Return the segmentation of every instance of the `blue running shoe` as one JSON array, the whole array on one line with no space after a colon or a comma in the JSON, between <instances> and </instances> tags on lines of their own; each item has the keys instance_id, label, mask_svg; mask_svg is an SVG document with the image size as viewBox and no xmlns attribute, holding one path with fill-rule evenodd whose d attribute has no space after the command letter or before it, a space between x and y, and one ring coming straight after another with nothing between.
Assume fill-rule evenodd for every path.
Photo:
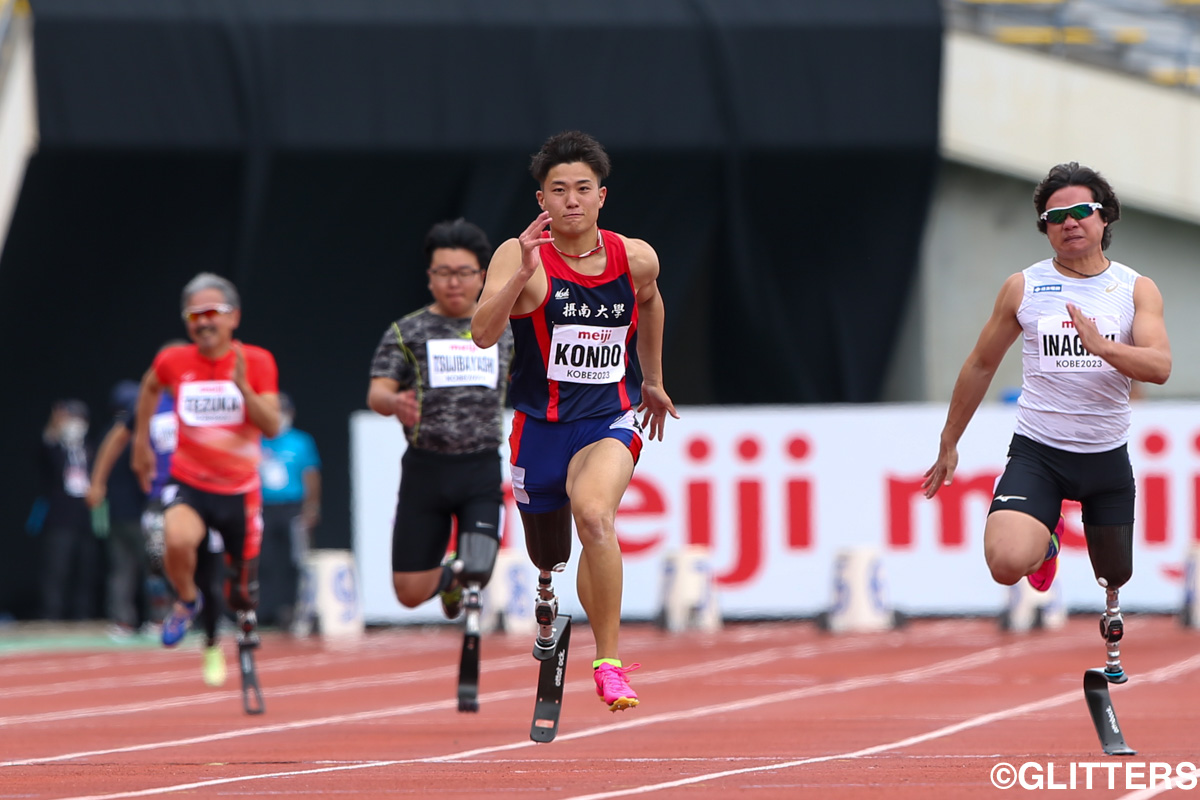
<instances>
[{"instance_id":1,"label":"blue running shoe","mask_svg":"<svg viewBox=\"0 0 1200 800\"><path fill-rule=\"evenodd\" d=\"M170 613L163 622L161 640L164 647L172 647L179 643L184 637L203 606L203 595L198 591L196 598L192 603L175 602Z\"/></svg>"}]
</instances>

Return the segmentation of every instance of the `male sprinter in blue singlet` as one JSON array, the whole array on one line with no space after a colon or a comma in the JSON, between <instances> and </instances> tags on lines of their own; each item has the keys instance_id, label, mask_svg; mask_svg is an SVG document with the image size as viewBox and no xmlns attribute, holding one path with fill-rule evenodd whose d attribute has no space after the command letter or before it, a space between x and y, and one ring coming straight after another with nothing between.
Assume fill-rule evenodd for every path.
<instances>
[{"instance_id":1,"label":"male sprinter in blue singlet","mask_svg":"<svg viewBox=\"0 0 1200 800\"><path fill-rule=\"evenodd\" d=\"M613 712L639 704L626 674L639 665L623 666L618 649L623 573L615 526L616 509L631 478L642 444L642 430L661 441L666 415L679 416L663 387L661 360L664 312L657 282L660 261L649 244L598 228L598 213L605 203L610 161L601 144L582 132L568 131L549 138L530 162L542 212L518 238L505 241L493 256L472 325L473 341L482 348L494 344L511 321L514 343L511 393L515 414L510 440L512 488L525 528L527 549L548 590L550 571L560 571L570 555L572 516L582 545L578 574L578 592L596 641L594 673L598 693ZM556 604L552 594L541 593L542 602Z\"/></svg>"}]
</instances>

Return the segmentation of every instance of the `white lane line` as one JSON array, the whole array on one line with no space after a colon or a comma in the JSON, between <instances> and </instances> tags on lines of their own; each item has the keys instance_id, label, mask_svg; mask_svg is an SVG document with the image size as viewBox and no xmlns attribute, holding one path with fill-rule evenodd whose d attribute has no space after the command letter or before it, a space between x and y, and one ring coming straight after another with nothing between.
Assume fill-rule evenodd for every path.
<instances>
[{"instance_id":1,"label":"white lane line","mask_svg":"<svg viewBox=\"0 0 1200 800\"><path fill-rule=\"evenodd\" d=\"M0 717L0 727L57 722L126 714L149 713L187 706L226 702L240 696L240 690L210 691L204 693L122 704L112 704L29 714ZM714 672L722 672L781 659L806 658L826 653L849 652L875 646L868 638L829 642L818 645L788 645L676 669L667 674L653 672L640 682L652 683ZM372 677L363 676L306 683L289 686L272 686L266 691L270 697L280 697L415 683L424 680L445 680L445 667L432 667L425 670ZM519 668L531 667L532 661L527 654L486 662L485 669L490 673ZM156 677L151 683L158 683L160 679ZM139 680L133 686L143 685Z\"/></svg>"},{"instance_id":2,"label":"white lane line","mask_svg":"<svg viewBox=\"0 0 1200 800\"><path fill-rule=\"evenodd\" d=\"M946 673L973 668L1007 657L1019 655L1036 644L1039 652L1045 652L1046 643L1031 642L1026 645L1007 644L957 658L892 673L854 678L827 685L808 687L741 700L654 715L597 727L557 737L558 741L577 740L640 727L695 718L708 715L743 711L762 706L873 687L885 683L922 681ZM446 755L262 774L238 776L131 791L66 798L62 800L116 800L120 798L148 796L245 781L278 778L409 764L453 762L489 754L533 747L535 743L527 739L507 744L488 746ZM927 734L902 741L903 745L895 743L868 748L850 755L828 756L765 767L731 771L690 779L689 783L746 772L757 772L809 763L866 755L936 737ZM196 743L241 735L246 732L231 732L170 743L121 748L103 752L127 752L133 749L144 750L168 745ZM93 754L76 754L46 759L0 763L4 766L81 757ZM456 701L443 701L438 703L427 704L426 708L456 708ZM283 730L305 727L315 721L279 726L266 726ZM1011 710L985 715L986 722L1015 713ZM388 716L402 710L388 709L368 713L372 717ZM975 726L969 721L941 730L962 729ZM1031 710L1045 706L1040 700L1019 708ZM503 695L527 696L525 690L513 690ZM1077 691L1056 696L1067 699L1078 697ZM619 796L604 794L595 797ZM673 781L670 785L684 785ZM350 715L357 718L367 715Z\"/></svg>"},{"instance_id":3,"label":"white lane line","mask_svg":"<svg viewBox=\"0 0 1200 800\"><path fill-rule=\"evenodd\" d=\"M739 775L772 771L837 760L849 760L907 747L947 736L994 722L1066 704L1079 699L1080 690L1072 690L1045 699L1024 704L1014 708L982 715L925 733L892 742L845 753L802 759L771 765L728 770L672 781L606 792L572 796L561 800L599 800L647 793ZM1200 654L1145 674L1138 681L1136 686L1163 682L1200 668Z\"/></svg>"}]
</instances>

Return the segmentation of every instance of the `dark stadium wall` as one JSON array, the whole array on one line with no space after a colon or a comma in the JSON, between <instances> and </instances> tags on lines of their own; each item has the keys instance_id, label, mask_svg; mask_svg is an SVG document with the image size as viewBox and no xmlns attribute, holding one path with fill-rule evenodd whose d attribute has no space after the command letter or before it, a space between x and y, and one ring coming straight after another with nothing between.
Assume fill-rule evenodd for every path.
<instances>
[{"instance_id":1,"label":"dark stadium wall","mask_svg":"<svg viewBox=\"0 0 1200 800\"><path fill-rule=\"evenodd\" d=\"M0 400L8 446L0 518L8 556L0 567L0 614L35 615L37 541L21 529L37 489L31 462L50 404L56 397L79 396L92 405L93 437L108 427L107 393L116 380L141 377L161 341L181 335L179 289L199 270L215 270L239 285L244 311L240 337L276 353L283 388L297 401L297 426L314 434L324 460L325 511L317 546L350 546L348 415L364 407L371 353L388 322L427 301L421 238L433 222L462 215L484 227L495 245L522 230L537 213L527 159L546 136L568 127L588 130L608 146L614 163L602 226L651 241L660 255L667 321L664 361L668 389L678 404L866 402L878 400L897 325L912 282L935 170L941 22L937 1L896 4L882 0L788 3L718 0L654 4L601 2L570 9L549 2L392 4L378 0L320 4L263 0L262 4L56 0L34 0L41 146L31 162L0 263L0 294L9 303L0 325L17 385ZM438 43L459 41L452 59Z\"/></svg>"}]
</instances>

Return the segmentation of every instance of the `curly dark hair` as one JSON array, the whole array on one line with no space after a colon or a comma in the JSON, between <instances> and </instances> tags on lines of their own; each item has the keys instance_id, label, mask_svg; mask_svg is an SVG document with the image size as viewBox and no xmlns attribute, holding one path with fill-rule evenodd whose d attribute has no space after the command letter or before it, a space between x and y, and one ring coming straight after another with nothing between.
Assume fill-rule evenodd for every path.
<instances>
[{"instance_id":1,"label":"curly dark hair","mask_svg":"<svg viewBox=\"0 0 1200 800\"><path fill-rule=\"evenodd\" d=\"M1034 190L1033 199L1037 216L1037 229L1045 235L1047 229L1047 223L1039 217L1045 210L1050 196L1060 189L1070 186L1083 186L1089 188L1094 201L1102 204L1101 217L1107 223L1101 241L1101 248L1106 250L1111 243L1112 227L1120 218L1121 212L1120 202L1108 181L1096 171L1077 162L1069 162L1054 166Z\"/></svg>"},{"instance_id":2,"label":"curly dark hair","mask_svg":"<svg viewBox=\"0 0 1200 800\"><path fill-rule=\"evenodd\" d=\"M430 262L434 251L441 248L456 249L464 249L472 252L476 257L480 268L486 269L491 258L492 250L485 232L478 226L461 217L452 221L446 221L435 224L426 235L424 243L424 251L427 267Z\"/></svg>"},{"instance_id":3,"label":"curly dark hair","mask_svg":"<svg viewBox=\"0 0 1200 800\"><path fill-rule=\"evenodd\" d=\"M611 172L611 161L603 146L595 139L589 135L580 131L566 131L548 138L539 151L531 157L530 172L541 188L550 170L560 164L581 162L587 164L596 175L598 181L601 185Z\"/></svg>"}]
</instances>

